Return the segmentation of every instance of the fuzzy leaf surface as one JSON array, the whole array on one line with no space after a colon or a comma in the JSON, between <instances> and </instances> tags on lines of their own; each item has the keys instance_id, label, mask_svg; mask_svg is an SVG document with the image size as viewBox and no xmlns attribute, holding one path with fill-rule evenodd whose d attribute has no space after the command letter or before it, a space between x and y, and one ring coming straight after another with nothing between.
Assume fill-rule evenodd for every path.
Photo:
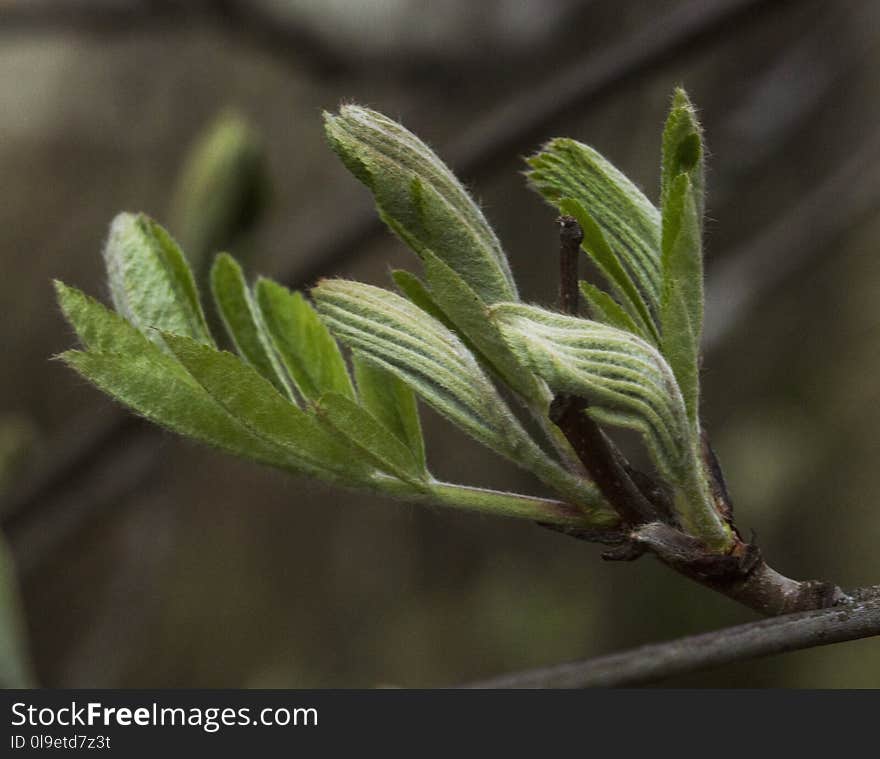
<instances>
[{"instance_id":1,"label":"fuzzy leaf surface","mask_svg":"<svg viewBox=\"0 0 880 759\"><path fill-rule=\"evenodd\" d=\"M268 279L259 279L256 288L256 296L262 319L277 351L297 389L306 400L315 401L326 392L336 392L354 399L354 391L347 367L335 340L301 293L292 291Z\"/></svg>"},{"instance_id":2,"label":"fuzzy leaf surface","mask_svg":"<svg viewBox=\"0 0 880 759\"><path fill-rule=\"evenodd\" d=\"M594 485L569 473L537 445L525 431L469 350L457 335L404 298L381 288L343 280L325 280L312 290L312 296L323 319L338 338L405 382L430 405L479 441L531 471L589 514L604 512L605 505Z\"/></svg>"},{"instance_id":3,"label":"fuzzy leaf surface","mask_svg":"<svg viewBox=\"0 0 880 759\"><path fill-rule=\"evenodd\" d=\"M376 468L395 476L406 482L418 485L425 483L427 475L424 469L410 448L368 411L347 397L336 393L325 393L318 402L315 412L318 418L325 422L351 442Z\"/></svg>"},{"instance_id":4,"label":"fuzzy leaf surface","mask_svg":"<svg viewBox=\"0 0 880 759\"><path fill-rule=\"evenodd\" d=\"M520 304L502 304L493 308L493 316L511 346L532 369L546 380L552 389L587 399L602 422L637 428L642 433L659 471L671 482L681 482L687 475L692 445L683 400L671 371L660 353L651 345L630 333L599 323Z\"/></svg>"},{"instance_id":5,"label":"fuzzy leaf surface","mask_svg":"<svg viewBox=\"0 0 880 759\"><path fill-rule=\"evenodd\" d=\"M349 105L342 107L337 115L325 114L325 129L329 143L352 173L372 191L382 219L420 256L428 249L455 270L486 304L517 299L514 281L505 255L497 238L480 209L454 175L425 143L399 124L379 113L359 106Z\"/></svg>"},{"instance_id":6,"label":"fuzzy leaf surface","mask_svg":"<svg viewBox=\"0 0 880 759\"><path fill-rule=\"evenodd\" d=\"M114 219L104 250L104 257L113 301L117 311L152 339L159 339L153 329L189 336L206 344L213 344L205 319L192 273L179 247L162 227L144 214L121 213Z\"/></svg>"},{"instance_id":7,"label":"fuzzy leaf surface","mask_svg":"<svg viewBox=\"0 0 880 759\"><path fill-rule=\"evenodd\" d=\"M703 283L702 250L700 235L700 221L688 174L680 174L673 183L664 210L663 260L664 270L664 288L661 309L662 350L674 372L682 391L692 425L698 427L700 341L702 329L703 305Z\"/></svg>"},{"instance_id":8,"label":"fuzzy leaf surface","mask_svg":"<svg viewBox=\"0 0 880 759\"><path fill-rule=\"evenodd\" d=\"M355 352L353 356L353 365L359 401L366 410L408 447L421 470L425 470L425 450L416 398L410 387L395 375L381 368L367 357Z\"/></svg>"},{"instance_id":9,"label":"fuzzy leaf surface","mask_svg":"<svg viewBox=\"0 0 880 759\"><path fill-rule=\"evenodd\" d=\"M488 307L457 273L429 250L423 252L426 277L432 296L443 312L451 315L457 328L502 379L522 396L539 407L546 407L550 401L545 385L517 360L516 356L509 349L497 328L488 317Z\"/></svg>"},{"instance_id":10,"label":"fuzzy leaf surface","mask_svg":"<svg viewBox=\"0 0 880 759\"><path fill-rule=\"evenodd\" d=\"M531 168L527 175L531 186L552 204L558 207L561 200L568 198L574 199L590 213L629 276L652 308L659 302L661 281L660 262L660 214L642 192L621 172L591 147L571 139L557 138L548 142L539 153L527 160Z\"/></svg>"},{"instance_id":11,"label":"fuzzy leaf surface","mask_svg":"<svg viewBox=\"0 0 880 759\"><path fill-rule=\"evenodd\" d=\"M169 335L165 338L175 356L200 386L238 422L247 428L252 435L269 445L283 449L293 468L320 476L350 482L357 482L368 478L369 469L351 447L327 430L310 414L293 405L251 367L232 354L209 348L187 338Z\"/></svg>"},{"instance_id":12,"label":"fuzzy leaf surface","mask_svg":"<svg viewBox=\"0 0 880 759\"><path fill-rule=\"evenodd\" d=\"M240 266L232 257L225 253L217 256L211 270L211 286L215 304L229 336L242 358L252 366L278 389L292 399L293 395L286 379L285 371L275 354L271 339L262 321L262 316L255 303Z\"/></svg>"}]
</instances>

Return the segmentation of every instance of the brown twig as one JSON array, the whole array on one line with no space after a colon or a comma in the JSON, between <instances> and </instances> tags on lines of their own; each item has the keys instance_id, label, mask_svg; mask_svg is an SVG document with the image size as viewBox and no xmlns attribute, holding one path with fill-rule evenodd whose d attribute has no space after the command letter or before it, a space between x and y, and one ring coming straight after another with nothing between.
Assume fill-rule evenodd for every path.
<instances>
[{"instance_id":1,"label":"brown twig","mask_svg":"<svg viewBox=\"0 0 880 759\"><path fill-rule=\"evenodd\" d=\"M667 642L643 646L629 651L603 656L588 660L510 674L464 686L468 688L572 688L632 686L656 682L675 676L757 658L880 635L880 585L849 592L850 600L832 608L781 616Z\"/></svg>"},{"instance_id":2,"label":"brown twig","mask_svg":"<svg viewBox=\"0 0 880 759\"><path fill-rule=\"evenodd\" d=\"M583 232L574 217L563 215L556 220L560 227L560 255L559 304L562 312L569 315L578 316L579 312L579 285L578 266L580 258L580 246L583 240Z\"/></svg>"}]
</instances>

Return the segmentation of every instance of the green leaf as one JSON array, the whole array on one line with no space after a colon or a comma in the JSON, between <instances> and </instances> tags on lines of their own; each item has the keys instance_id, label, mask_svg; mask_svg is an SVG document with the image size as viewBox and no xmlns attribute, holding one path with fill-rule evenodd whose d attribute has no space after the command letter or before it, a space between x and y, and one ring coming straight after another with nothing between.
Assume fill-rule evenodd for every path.
<instances>
[{"instance_id":1,"label":"green leaf","mask_svg":"<svg viewBox=\"0 0 880 759\"><path fill-rule=\"evenodd\" d=\"M455 332L456 328L452 321L437 303L426 286L417 276L406 270L392 270L391 276L399 292L414 304Z\"/></svg>"},{"instance_id":2,"label":"green leaf","mask_svg":"<svg viewBox=\"0 0 880 759\"><path fill-rule=\"evenodd\" d=\"M442 310L452 318L458 330L472 343L493 369L511 388L540 408L547 408L550 400L545 385L523 366L510 351L497 328L488 318L488 307L457 273L429 250L425 250L423 254L426 277L431 289L431 295Z\"/></svg>"},{"instance_id":3,"label":"green leaf","mask_svg":"<svg viewBox=\"0 0 880 759\"><path fill-rule=\"evenodd\" d=\"M224 253L217 256L211 270L211 285L214 298L219 314L236 349L243 359L252 366L278 389L290 398L294 397L285 377L285 372L277 357L259 311L244 278L241 268L231 256Z\"/></svg>"},{"instance_id":4,"label":"green leaf","mask_svg":"<svg viewBox=\"0 0 880 759\"><path fill-rule=\"evenodd\" d=\"M76 332L82 344L90 350L103 353L133 354L144 352L152 355L159 353L145 335L120 316L77 289L66 285L55 279L54 284L58 301L64 315Z\"/></svg>"},{"instance_id":5,"label":"green leaf","mask_svg":"<svg viewBox=\"0 0 880 759\"><path fill-rule=\"evenodd\" d=\"M326 392L336 392L353 399L354 391L344 359L335 340L301 293L290 291L269 279L259 279L256 288L257 300L263 321L276 349L297 389L305 399L315 401Z\"/></svg>"},{"instance_id":6,"label":"green leaf","mask_svg":"<svg viewBox=\"0 0 880 759\"><path fill-rule=\"evenodd\" d=\"M452 507L495 516L509 517L565 526L596 527L610 527L619 523L619 518L611 509L599 510L590 515L585 515L583 511L559 501L441 482L431 482L430 486L429 501Z\"/></svg>"},{"instance_id":7,"label":"green leaf","mask_svg":"<svg viewBox=\"0 0 880 759\"><path fill-rule=\"evenodd\" d=\"M692 425L698 430L699 382L699 355L703 316L702 220L704 205L704 193L702 132L694 109L683 90L677 88L663 134L662 182L661 187L662 213L662 254L663 288L660 310L661 346L681 386Z\"/></svg>"},{"instance_id":8,"label":"green leaf","mask_svg":"<svg viewBox=\"0 0 880 759\"><path fill-rule=\"evenodd\" d=\"M151 421L178 433L242 457L290 470L298 470L289 456L281 447L265 444L234 419L199 386L181 365L165 354L144 352L132 355L90 352L68 351L58 357L103 391Z\"/></svg>"},{"instance_id":9,"label":"green leaf","mask_svg":"<svg viewBox=\"0 0 880 759\"><path fill-rule=\"evenodd\" d=\"M263 146L259 137L243 118L233 113L223 113L197 139L189 153L178 179L171 211L171 226L191 260L194 268L199 271L213 253L231 246L253 227L266 205L269 187Z\"/></svg>"},{"instance_id":10,"label":"green leaf","mask_svg":"<svg viewBox=\"0 0 880 759\"><path fill-rule=\"evenodd\" d=\"M312 290L312 295L323 320L338 338L405 382L437 409L490 447L509 450L514 443L511 433L515 423L505 404L474 358L456 335L403 298L380 288L342 280L325 280Z\"/></svg>"},{"instance_id":11,"label":"green leaf","mask_svg":"<svg viewBox=\"0 0 880 759\"><path fill-rule=\"evenodd\" d=\"M586 281L579 281L579 288L587 304L591 315L595 320L637 335L641 335L641 330L635 323L630 315L607 293Z\"/></svg>"},{"instance_id":12,"label":"green leaf","mask_svg":"<svg viewBox=\"0 0 880 759\"><path fill-rule=\"evenodd\" d=\"M676 88L671 107L664 129L662 141L661 188L661 209L667 205L674 183L679 175L687 174L692 186L698 217L702 218L704 211L704 153L702 129L699 123L696 111L683 88Z\"/></svg>"},{"instance_id":13,"label":"green leaf","mask_svg":"<svg viewBox=\"0 0 880 759\"><path fill-rule=\"evenodd\" d=\"M673 482L681 482L686 476L692 440L688 428L683 401L671 371L661 355L653 346L630 333L594 322L519 304L501 304L493 308L492 314L511 347L531 369L544 378L553 390L585 398L601 413L607 411L621 419L626 418L643 433L658 469L664 477Z\"/></svg>"},{"instance_id":14,"label":"green leaf","mask_svg":"<svg viewBox=\"0 0 880 759\"><path fill-rule=\"evenodd\" d=\"M338 338L382 368L396 375L438 411L482 443L529 469L572 501L581 505L588 511L602 506L601 498L594 486L568 473L545 453L527 434L462 341L451 331L404 298L385 290L360 283L341 280L325 280L311 291L321 317Z\"/></svg>"},{"instance_id":15,"label":"green leaf","mask_svg":"<svg viewBox=\"0 0 880 759\"><path fill-rule=\"evenodd\" d=\"M417 486L424 486L427 478L426 472L409 447L369 412L347 397L334 393L328 393L323 395L316 406L315 412L318 418L326 422L351 442L379 469Z\"/></svg>"},{"instance_id":16,"label":"green leaf","mask_svg":"<svg viewBox=\"0 0 880 759\"><path fill-rule=\"evenodd\" d=\"M321 477L354 483L369 479L370 469L349 445L327 430L312 416L292 404L252 368L230 353L213 350L187 338L167 334L166 339L175 356L204 391L252 435L271 447L283 449L292 468Z\"/></svg>"},{"instance_id":17,"label":"green leaf","mask_svg":"<svg viewBox=\"0 0 880 759\"><path fill-rule=\"evenodd\" d=\"M238 455L289 470L304 471L304 464L279 444L261 439L237 420L198 383L182 364L161 350L124 319L74 288L56 282L60 305L89 352L69 351L59 357L105 392L150 420L176 432ZM187 338L164 333L164 343L170 350L183 340L212 356L228 356L238 365L228 367L231 382L237 366L246 366L229 354L223 354ZM308 438L318 425L313 423L301 437ZM286 406L301 414L297 409L282 399Z\"/></svg>"},{"instance_id":18,"label":"green leaf","mask_svg":"<svg viewBox=\"0 0 880 759\"><path fill-rule=\"evenodd\" d=\"M117 311L153 340L161 339L151 329L186 335L206 344L213 343L206 323L192 274L180 249L164 229L150 218L142 214L121 213L114 219L104 251L104 256L113 301Z\"/></svg>"},{"instance_id":19,"label":"green leaf","mask_svg":"<svg viewBox=\"0 0 880 759\"><path fill-rule=\"evenodd\" d=\"M427 249L451 267L487 303L516 300L516 287L505 255L496 236L479 208L453 174L427 145L399 124L379 113L359 106L350 105L341 107L338 115L325 114L325 129L330 145L356 177L372 191L382 219L421 257Z\"/></svg>"},{"instance_id":20,"label":"green leaf","mask_svg":"<svg viewBox=\"0 0 880 759\"><path fill-rule=\"evenodd\" d=\"M653 310L659 302L661 286L660 255L660 213L631 181L596 151L588 146L571 139L558 138L547 143L539 153L527 160L531 168L527 173L530 185L553 205L561 208L561 201L567 198L575 200L588 211L631 279Z\"/></svg>"},{"instance_id":21,"label":"green leaf","mask_svg":"<svg viewBox=\"0 0 880 759\"><path fill-rule=\"evenodd\" d=\"M572 198L566 198L559 202L560 211L576 218L584 234L582 247L597 266L638 328L638 335L655 343L659 343L659 336L647 304L638 289L611 250L600 227L580 202Z\"/></svg>"},{"instance_id":22,"label":"green leaf","mask_svg":"<svg viewBox=\"0 0 880 759\"><path fill-rule=\"evenodd\" d=\"M634 429L642 434L658 472L674 490L674 504L683 525L692 533L721 551L730 546L731 532L716 510L708 489L699 452L698 434L689 423L683 398L670 368L658 350L645 341L630 333L591 321L558 314L535 307L512 303L493 306L492 314L512 348L555 390L587 399L590 405L588 412L598 423Z\"/></svg>"},{"instance_id":23,"label":"green leaf","mask_svg":"<svg viewBox=\"0 0 880 759\"><path fill-rule=\"evenodd\" d=\"M664 210L663 264L665 281L661 309L662 349L673 370L682 390L692 425L698 430L699 382L699 360L703 310L703 281L700 221L688 176L682 173L673 183Z\"/></svg>"},{"instance_id":24,"label":"green leaf","mask_svg":"<svg viewBox=\"0 0 880 759\"><path fill-rule=\"evenodd\" d=\"M362 406L374 417L408 447L415 459L420 470L424 471L426 466L424 444L416 399L411 389L399 378L375 364L367 357L355 351L353 355L353 365L359 399Z\"/></svg>"},{"instance_id":25,"label":"green leaf","mask_svg":"<svg viewBox=\"0 0 880 759\"><path fill-rule=\"evenodd\" d=\"M391 275L399 291L410 301L438 321L457 335L482 366L488 370L497 372L490 360L474 343L453 321L439 305L433 294L417 276L402 270L394 270Z\"/></svg>"}]
</instances>

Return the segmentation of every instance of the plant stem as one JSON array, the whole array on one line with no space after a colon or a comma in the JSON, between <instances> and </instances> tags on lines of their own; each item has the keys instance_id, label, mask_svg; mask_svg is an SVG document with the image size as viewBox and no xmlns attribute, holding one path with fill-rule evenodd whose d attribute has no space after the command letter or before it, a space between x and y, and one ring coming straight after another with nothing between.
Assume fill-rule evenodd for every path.
<instances>
[{"instance_id":1,"label":"plant stem","mask_svg":"<svg viewBox=\"0 0 880 759\"><path fill-rule=\"evenodd\" d=\"M613 450L610 442L596 423L585 412L588 405L585 399L560 394L555 400L551 408L551 418L565 435L604 497L615 509L624 521L633 526L656 520L653 507L633 482Z\"/></svg>"},{"instance_id":2,"label":"plant stem","mask_svg":"<svg viewBox=\"0 0 880 759\"><path fill-rule=\"evenodd\" d=\"M417 502L424 502L494 515L525 519L563 527L574 527L587 529L608 527L610 521L605 514L594 520L577 507L558 500L432 480L427 483L424 490L417 490L410 484L389 476L383 476L376 482L376 490Z\"/></svg>"}]
</instances>

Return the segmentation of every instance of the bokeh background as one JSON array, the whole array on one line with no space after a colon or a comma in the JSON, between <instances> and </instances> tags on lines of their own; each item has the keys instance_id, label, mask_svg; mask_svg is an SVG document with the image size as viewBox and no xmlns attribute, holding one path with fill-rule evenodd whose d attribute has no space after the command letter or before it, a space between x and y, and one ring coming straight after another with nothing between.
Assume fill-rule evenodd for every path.
<instances>
[{"instance_id":1,"label":"bokeh background","mask_svg":"<svg viewBox=\"0 0 880 759\"><path fill-rule=\"evenodd\" d=\"M710 149L707 251L708 291L703 412L732 488L741 527L755 530L770 563L791 576L831 578L846 587L880 582L880 254L880 4L869 0L817 1L697 0L347 0L203 1L1 0L0 5L0 348L0 480L3 528L19 582L23 635L32 678L49 687L231 687L438 686L593 655L749 620L752 613L674 575L649 558L627 564L603 564L598 548L533 526L354 495L251 465L177 439L138 422L50 357L74 341L54 303L50 280L56 277L105 298L100 251L110 220L120 210L146 210L184 238L195 235L184 175L219 118L247 130L256 152L242 169L255 200L221 245L246 260L246 269L301 286L335 273L387 286L390 266L417 268L416 258L374 222L369 195L342 167L322 140L321 112L347 100L367 104L403 121L462 172L505 244L525 298L553 303L556 271L554 214L523 185L521 159L553 135L573 136L598 148L656 199L659 176L659 133L673 86L682 83L700 108ZM880 640L874 639L732 666L665 683L706 686L880 687ZM459 481L539 493L538 484L424 411L429 460L437 474ZM11 673L15 641L7 631L1 648ZM1 595L15 601L9 567Z\"/></svg>"}]
</instances>

